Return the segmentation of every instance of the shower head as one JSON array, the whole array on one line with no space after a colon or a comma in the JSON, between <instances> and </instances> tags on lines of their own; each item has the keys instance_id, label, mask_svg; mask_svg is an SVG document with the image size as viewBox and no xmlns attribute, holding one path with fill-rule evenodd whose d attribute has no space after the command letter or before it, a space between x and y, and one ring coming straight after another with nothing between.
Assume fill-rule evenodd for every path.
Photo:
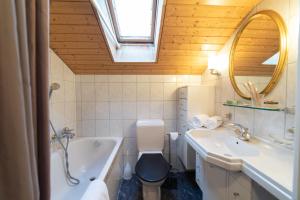
<instances>
[{"instance_id":1,"label":"shower head","mask_svg":"<svg viewBox=\"0 0 300 200\"><path fill-rule=\"evenodd\" d=\"M49 99L51 97L52 93L54 90L58 90L60 88L60 84L58 83L52 83L50 86L49 95Z\"/></svg>"}]
</instances>

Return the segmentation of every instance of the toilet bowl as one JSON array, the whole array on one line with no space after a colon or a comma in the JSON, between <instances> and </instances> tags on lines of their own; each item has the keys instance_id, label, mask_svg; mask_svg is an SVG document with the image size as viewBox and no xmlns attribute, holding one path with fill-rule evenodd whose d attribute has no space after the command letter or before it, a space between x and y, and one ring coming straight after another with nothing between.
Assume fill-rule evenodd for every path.
<instances>
[{"instance_id":1,"label":"toilet bowl","mask_svg":"<svg viewBox=\"0 0 300 200\"><path fill-rule=\"evenodd\" d=\"M164 145L164 122L161 120L138 120L136 126L137 124L137 144L139 153L138 157L138 161L135 167L135 171L137 176L142 183L143 187L143 200L159 200L161 197L160 187L166 179L168 175L169 171L171 167L169 163L164 159L162 152Z\"/></svg>"}]
</instances>

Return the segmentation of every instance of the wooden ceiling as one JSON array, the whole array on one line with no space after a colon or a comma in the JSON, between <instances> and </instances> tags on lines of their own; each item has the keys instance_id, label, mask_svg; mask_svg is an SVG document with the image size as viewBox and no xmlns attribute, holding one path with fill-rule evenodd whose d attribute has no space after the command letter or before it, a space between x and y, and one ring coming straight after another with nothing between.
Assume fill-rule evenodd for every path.
<instances>
[{"instance_id":1,"label":"wooden ceiling","mask_svg":"<svg viewBox=\"0 0 300 200\"><path fill-rule=\"evenodd\" d=\"M271 57L279 51L280 45L280 32L278 27L274 21L270 17L266 16L263 16L256 18L247 25L243 31L237 44L234 57L234 75L239 76L266 76L271 77L275 69L276 65L263 65L262 63Z\"/></svg>"},{"instance_id":2,"label":"wooden ceiling","mask_svg":"<svg viewBox=\"0 0 300 200\"><path fill-rule=\"evenodd\" d=\"M260 0L167 0L159 51L158 59L157 63L115 63L113 62L99 26L95 13L89 0L51 0L50 29L50 46L58 55L70 68L75 74L202 74L207 66L207 58L209 54L220 50L238 26L242 20Z\"/></svg>"}]
</instances>

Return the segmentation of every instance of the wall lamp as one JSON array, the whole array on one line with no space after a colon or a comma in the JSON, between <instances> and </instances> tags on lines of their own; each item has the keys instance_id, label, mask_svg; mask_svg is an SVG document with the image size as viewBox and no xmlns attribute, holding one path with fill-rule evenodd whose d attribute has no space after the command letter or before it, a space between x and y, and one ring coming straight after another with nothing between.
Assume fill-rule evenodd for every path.
<instances>
[{"instance_id":1,"label":"wall lamp","mask_svg":"<svg viewBox=\"0 0 300 200\"><path fill-rule=\"evenodd\" d=\"M212 75L220 76L221 74L217 69L219 65L219 60L218 56L214 55L212 55L208 57L208 68L210 72L211 76Z\"/></svg>"}]
</instances>

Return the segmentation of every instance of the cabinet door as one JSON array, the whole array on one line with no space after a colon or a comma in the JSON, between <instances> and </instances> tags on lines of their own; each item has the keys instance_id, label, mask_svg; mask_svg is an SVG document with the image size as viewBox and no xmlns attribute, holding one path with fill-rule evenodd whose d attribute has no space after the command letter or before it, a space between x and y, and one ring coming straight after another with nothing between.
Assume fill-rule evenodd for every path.
<instances>
[{"instance_id":1,"label":"cabinet door","mask_svg":"<svg viewBox=\"0 0 300 200\"><path fill-rule=\"evenodd\" d=\"M229 200L251 200L251 179L245 175L241 172L230 172L229 175L228 188L229 196Z\"/></svg>"},{"instance_id":2,"label":"cabinet door","mask_svg":"<svg viewBox=\"0 0 300 200\"><path fill-rule=\"evenodd\" d=\"M226 200L228 199L227 180L227 171L222 168L219 167L209 163L205 162L205 172L203 192L203 199L206 200Z\"/></svg>"},{"instance_id":3,"label":"cabinet door","mask_svg":"<svg viewBox=\"0 0 300 200\"><path fill-rule=\"evenodd\" d=\"M248 191L242 188L234 188L236 189L229 188L229 200L251 200L251 191Z\"/></svg>"}]
</instances>

